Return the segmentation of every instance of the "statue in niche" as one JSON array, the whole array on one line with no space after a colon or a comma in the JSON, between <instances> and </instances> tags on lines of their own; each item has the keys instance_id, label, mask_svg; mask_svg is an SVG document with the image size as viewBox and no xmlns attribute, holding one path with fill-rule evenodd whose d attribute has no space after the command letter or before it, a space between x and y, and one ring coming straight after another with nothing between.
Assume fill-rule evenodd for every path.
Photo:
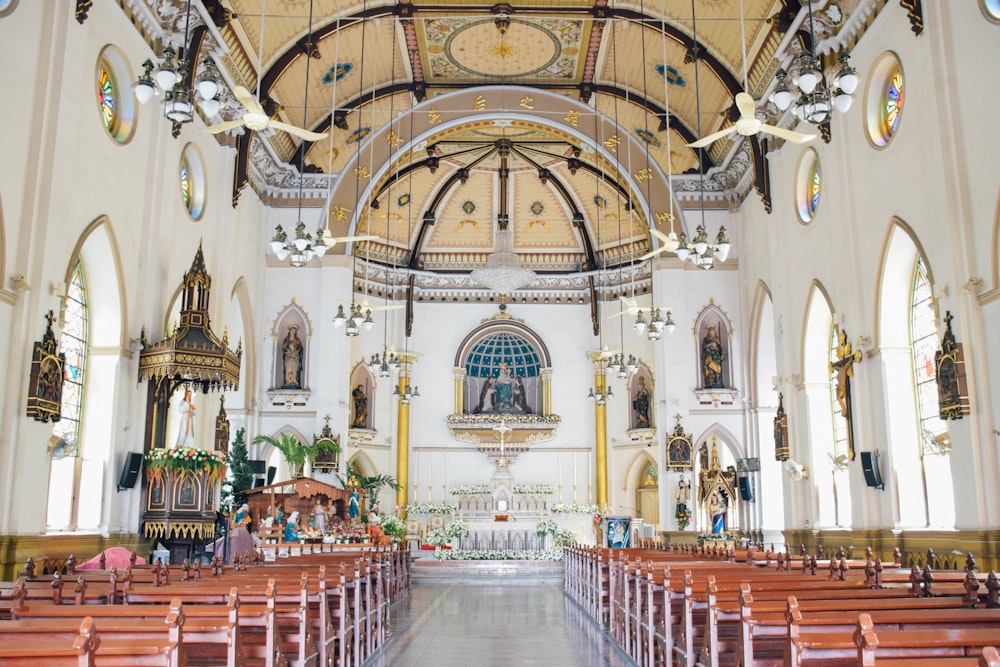
<instances>
[{"instance_id":1,"label":"statue in niche","mask_svg":"<svg viewBox=\"0 0 1000 667\"><path fill-rule=\"evenodd\" d=\"M494 380L493 384L494 406L494 411L499 412L511 412L513 405L514 379L511 376L510 368L502 362L498 376Z\"/></svg>"},{"instance_id":2,"label":"statue in niche","mask_svg":"<svg viewBox=\"0 0 1000 667\"><path fill-rule=\"evenodd\" d=\"M788 439L788 435L787 416L783 406L783 395L779 392L779 403L773 423L773 434L775 446L775 457L777 461L787 461L790 457Z\"/></svg>"},{"instance_id":3,"label":"statue in niche","mask_svg":"<svg viewBox=\"0 0 1000 667\"><path fill-rule=\"evenodd\" d=\"M479 402L473 413L492 412L493 396L492 397L493 379L488 377L487 377L482 386L479 397Z\"/></svg>"},{"instance_id":4,"label":"statue in niche","mask_svg":"<svg viewBox=\"0 0 1000 667\"><path fill-rule=\"evenodd\" d=\"M303 352L303 346L299 338L297 326L291 325L282 344L283 366L283 381L282 388L289 389L302 389L301 379Z\"/></svg>"},{"instance_id":5,"label":"statue in niche","mask_svg":"<svg viewBox=\"0 0 1000 667\"><path fill-rule=\"evenodd\" d=\"M725 359L725 353L721 339L716 326L712 325L707 328L707 332L701 343L703 382L703 388L708 389L725 387L723 376L723 363Z\"/></svg>"},{"instance_id":6,"label":"statue in niche","mask_svg":"<svg viewBox=\"0 0 1000 667\"><path fill-rule=\"evenodd\" d=\"M633 420L633 428L649 428L651 424L649 413L650 405L650 394L646 384L645 377L640 375L637 379L637 385L632 398Z\"/></svg>"},{"instance_id":7,"label":"statue in niche","mask_svg":"<svg viewBox=\"0 0 1000 667\"><path fill-rule=\"evenodd\" d=\"M354 408L352 424L352 428L366 428L368 416L368 398L365 392L362 384L358 384L352 391L353 408Z\"/></svg>"},{"instance_id":8,"label":"statue in niche","mask_svg":"<svg viewBox=\"0 0 1000 667\"><path fill-rule=\"evenodd\" d=\"M183 446L190 447L194 446L194 423L196 408L192 401L192 389L186 389L183 398L178 407L180 415L180 422L178 430L178 435L175 446Z\"/></svg>"}]
</instances>

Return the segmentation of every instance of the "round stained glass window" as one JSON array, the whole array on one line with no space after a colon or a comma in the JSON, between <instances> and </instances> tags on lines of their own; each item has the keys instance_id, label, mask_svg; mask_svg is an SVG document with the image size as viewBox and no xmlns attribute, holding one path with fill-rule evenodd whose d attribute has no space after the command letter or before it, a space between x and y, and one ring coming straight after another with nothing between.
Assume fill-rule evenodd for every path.
<instances>
[{"instance_id":1,"label":"round stained glass window","mask_svg":"<svg viewBox=\"0 0 1000 667\"><path fill-rule=\"evenodd\" d=\"M102 124L108 133L118 144L125 144L130 140L134 129L135 111L134 98L127 84L131 79L130 72L122 55L115 47L106 46L98 57L96 76L96 88L98 108Z\"/></svg>"},{"instance_id":2,"label":"round stained glass window","mask_svg":"<svg viewBox=\"0 0 1000 667\"><path fill-rule=\"evenodd\" d=\"M872 70L865 96L865 115L867 135L870 143L877 148L882 148L888 145L898 130L905 102L905 80L902 68L898 59L893 53L889 52L882 55L876 62Z\"/></svg>"},{"instance_id":3,"label":"round stained glass window","mask_svg":"<svg viewBox=\"0 0 1000 667\"><path fill-rule=\"evenodd\" d=\"M206 187L205 182L205 174L201 157L196 148L193 144L188 144L184 149L181 155L178 174L180 194L185 209L193 220L199 220L204 212L205 194Z\"/></svg>"},{"instance_id":4,"label":"round stained glass window","mask_svg":"<svg viewBox=\"0 0 1000 667\"><path fill-rule=\"evenodd\" d=\"M982 0L982 8L987 17L992 21L1000 23L1000 0Z\"/></svg>"},{"instance_id":5,"label":"round stained glass window","mask_svg":"<svg viewBox=\"0 0 1000 667\"><path fill-rule=\"evenodd\" d=\"M513 376L534 377L538 375L541 369L540 357L534 346L522 336L508 331L500 331L485 336L474 344L466 360L465 367L469 377L495 377L502 367L509 368Z\"/></svg>"},{"instance_id":6,"label":"round stained glass window","mask_svg":"<svg viewBox=\"0 0 1000 667\"><path fill-rule=\"evenodd\" d=\"M0 0L0 17L4 16L12 12L16 5L18 0Z\"/></svg>"},{"instance_id":7,"label":"round stained glass window","mask_svg":"<svg viewBox=\"0 0 1000 667\"><path fill-rule=\"evenodd\" d=\"M804 151L800 157L796 171L795 184L796 212L801 223L808 224L814 220L820 199L822 186L822 174L820 162L816 151L810 148Z\"/></svg>"}]
</instances>

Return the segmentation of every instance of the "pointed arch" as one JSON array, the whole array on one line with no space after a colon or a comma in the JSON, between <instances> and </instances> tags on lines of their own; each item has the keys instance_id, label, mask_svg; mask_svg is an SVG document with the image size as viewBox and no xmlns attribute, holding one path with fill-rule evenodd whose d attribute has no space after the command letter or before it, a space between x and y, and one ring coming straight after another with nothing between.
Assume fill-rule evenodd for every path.
<instances>
[{"instance_id":1,"label":"pointed arch","mask_svg":"<svg viewBox=\"0 0 1000 667\"><path fill-rule=\"evenodd\" d=\"M311 348L312 322L307 312L293 298L290 303L283 308L273 322L271 332L272 338L275 342L272 369L271 388L296 389L307 389L309 385L308 371L309 367L308 361ZM298 373L294 370L295 360L289 368L285 353L285 342L295 337L299 338L297 357Z\"/></svg>"},{"instance_id":2,"label":"pointed arch","mask_svg":"<svg viewBox=\"0 0 1000 667\"><path fill-rule=\"evenodd\" d=\"M778 351L780 343L776 329L773 299L767 284L758 280L751 309L749 347L750 365L748 394L755 421L757 448L760 466L756 481L760 507L769 508L761 516L761 528L779 530L785 526L783 497L784 477L781 462L775 459L774 422L779 399L778 388L783 386L780 379Z\"/></svg>"},{"instance_id":3,"label":"pointed arch","mask_svg":"<svg viewBox=\"0 0 1000 667\"><path fill-rule=\"evenodd\" d=\"M946 425L921 414L920 391L936 390L936 382L922 381L923 390L918 389L917 352L924 362L933 364L933 353L925 346L932 335L936 345L935 325L941 318L933 297L934 281L931 263L915 232L904 220L893 217L887 227L879 269L876 321L881 369L885 388L884 402L890 483L896 489L897 521L902 526L953 528L955 523L954 500L954 484L948 447L938 446L943 442L950 444ZM923 320L921 332L915 331L915 322L932 317L934 324ZM920 480L920 484L896 482L901 479ZM915 301L918 290L922 295L920 305ZM915 320L915 315L921 308L923 316Z\"/></svg>"},{"instance_id":4,"label":"pointed arch","mask_svg":"<svg viewBox=\"0 0 1000 667\"><path fill-rule=\"evenodd\" d=\"M694 438L694 450L698 451L701 445L707 442L714 436L716 440L725 446L725 449L729 454L735 465L735 460L741 458L745 458L747 454L744 446L739 439L720 423L715 422Z\"/></svg>"},{"instance_id":5,"label":"pointed arch","mask_svg":"<svg viewBox=\"0 0 1000 667\"><path fill-rule=\"evenodd\" d=\"M76 455L50 462L46 524L49 530L98 530L107 527L110 485L105 482L116 448L113 424L113 411L107 407L116 403L121 362L132 353L127 348L127 326L125 284L118 246L110 219L102 214L88 224L77 240L67 262L65 285L74 285L73 302L78 321L74 324L80 380L75 391L63 390L63 404L73 400L73 409L78 418L74 434L77 438ZM67 434L56 423L52 434L62 437ZM63 337L74 333L63 329ZM67 307L71 297L66 296Z\"/></svg>"},{"instance_id":6,"label":"pointed arch","mask_svg":"<svg viewBox=\"0 0 1000 667\"><path fill-rule=\"evenodd\" d=\"M351 429L358 429L375 430L375 408L377 404L375 394L378 384L376 378L370 371L366 363L362 361L356 364L351 371L348 391L351 395L351 406L349 422Z\"/></svg>"},{"instance_id":7,"label":"pointed arch","mask_svg":"<svg viewBox=\"0 0 1000 667\"><path fill-rule=\"evenodd\" d=\"M267 467L274 467L276 471L274 478L275 482L285 481L290 479L291 474L288 465L280 451L268 443L263 442L258 445L260 448L257 453L257 458L267 461ZM301 432L291 425L285 424L271 434L271 438L280 439L283 434L294 437L302 443L308 443L312 440L301 433Z\"/></svg>"},{"instance_id":8,"label":"pointed arch","mask_svg":"<svg viewBox=\"0 0 1000 667\"><path fill-rule=\"evenodd\" d=\"M631 503L637 515L642 518L644 523L651 524L661 524L659 505L660 472L656 461L652 455L652 450L638 450L630 462L626 467L624 483L625 489L625 498L634 499Z\"/></svg>"},{"instance_id":9,"label":"pointed arch","mask_svg":"<svg viewBox=\"0 0 1000 667\"><path fill-rule=\"evenodd\" d=\"M258 358L257 353L257 336L255 332L255 321L253 313L253 305L250 297L249 288L245 277L241 276L235 283L230 297L238 309L242 333L243 356L241 362L241 373L239 389L236 396L242 395L242 408L249 414L252 410L253 398L256 394L256 385ZM232 322L232 313L230 317Z\"/></svg>"},{"instance_id":10,"label":"pointed arch","mask_svg":"<svg viewBox=\"0 0 1000 667\"><path fill-rule=\"evenodd\" d=\"M697 315L693 330L695 334L699 372L696 386L700 390L732 388L734 384L732 359L734 330L733 324L728 315L712 298L708 303Z\"/></svg>"}]
</instances>

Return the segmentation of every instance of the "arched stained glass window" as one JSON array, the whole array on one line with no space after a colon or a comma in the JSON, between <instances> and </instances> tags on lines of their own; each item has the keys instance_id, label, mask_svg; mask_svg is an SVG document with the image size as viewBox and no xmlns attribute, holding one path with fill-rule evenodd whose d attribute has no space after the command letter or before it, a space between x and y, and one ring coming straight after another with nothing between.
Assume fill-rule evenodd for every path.
<instances>
[{"instance_id":1,"label":"arched stained glass window","mask_svg":"<svg viewBox=\"0 0 1000 667\"><path fill-rule=\"evenodd\" d=\"M179 173L180 188L182 200L186 208L190 211L192 196L192 184L189 163L188 165L187 154L182 155Z\"/></svg>"},{"instance_id":2,"label":"arched stained glass window","mask_svg":"<svg viewBox=\"0 0 1000 667\"><path fill-rule=\"evenodd\" d=\"M935 360L935 353L939 346L933 297L926 266L922 257L918 257L914 269L911 303L910 333L913 358L914 378L917 396L917 410L920 426L923 454L937 454L946 453L950 447L947 428L939 416Z\"/></svg>"},{"instance_id":3,"label":"arched stained glass window","mask_svg":"<svg viewBox=\"0 0 1000 667\"><path fill-rule=\"evenodd\" d=\"M987 17L992 21L1000 23L1000 0L982 0L982 8Z\"/></svg>"},{"instance_id":4,"label":"arched stained glass window","mask_svg":"<svg viewBox=\"0 0 1000 667\"><path fill-rule=\"evenodd\" d=\"M12 12L16 6L18 0L0 0L0 18Z\"/></svg>"},{"instance_id":5,"label":"arched stained glass window","mask_svg":"<svg viewBox=\"0 0 1000 667\"><path fill-rule=\"evenodd\" d=\"M466 360L466 371L469 377L495 377L503 366L508 368L512 375L523 377L537 377L542 369L538 352L530 342L514 332L502 331L487 335L475 343Z\"/></svg>"},{"instance_id":6,"label":"arched stained glass window","mask_svg":"<svg viewBox=\"0 0 1000 667\"><path fill-rule=\"evenodd\" d=\"M83 395L84 377L86 369L88 326L87 290L81 263L77 261L68 288L62 333L60 339L60 350L67 356L64 368L65 378L62 392L61 411L61 420L54 425L53 434L60 437L71 436L75 438L79 434Z\"/></svg>"}]
</instances>

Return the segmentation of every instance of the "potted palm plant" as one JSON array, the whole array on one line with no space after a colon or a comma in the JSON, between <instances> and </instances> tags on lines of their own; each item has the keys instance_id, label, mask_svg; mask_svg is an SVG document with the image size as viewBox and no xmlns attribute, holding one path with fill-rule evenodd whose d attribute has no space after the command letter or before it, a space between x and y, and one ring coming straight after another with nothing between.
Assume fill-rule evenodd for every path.
<instances>
[{"instance_id":1,"label":"potted palm plant","mask_svg":"<svg viewBox=\"0 0 1000 667\"><path fill-rule=\"evenodd\" d=\"M266 443L281 452L289 468L291 477L296 478L301 477L306 460L312 463L320 452L329 451L336 453L341 451L339 446L333 440L322 440L312 445L307 445L294 436L287 433L281 433L278 438L266 435L259 435L254 438L254 444Z\"/></svg>"}]
</instances>

